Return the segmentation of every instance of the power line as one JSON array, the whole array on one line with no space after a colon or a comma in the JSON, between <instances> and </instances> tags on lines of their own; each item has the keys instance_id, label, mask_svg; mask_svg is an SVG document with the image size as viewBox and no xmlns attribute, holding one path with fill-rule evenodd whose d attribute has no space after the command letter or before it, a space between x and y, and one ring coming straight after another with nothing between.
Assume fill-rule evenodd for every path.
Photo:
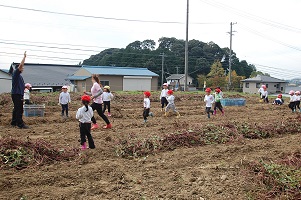
<instances>
[{"instance_id":1,"label":"power line","mask_svg":"<svg viewBox=\"0 0 301 200\"><path fill-rule=\"evenodd\" d=\"M199 0L214 7L217 7L224 10L227 10L238 15L260 23L271 26L275 28L283 29L284 30L291 31L299 33L301 32L301 29L291 26L287 25L277 22L267 19L257 16L241 10L236 9L222 3L211 1L213 0Z\"/></svg>"}]
</instances>

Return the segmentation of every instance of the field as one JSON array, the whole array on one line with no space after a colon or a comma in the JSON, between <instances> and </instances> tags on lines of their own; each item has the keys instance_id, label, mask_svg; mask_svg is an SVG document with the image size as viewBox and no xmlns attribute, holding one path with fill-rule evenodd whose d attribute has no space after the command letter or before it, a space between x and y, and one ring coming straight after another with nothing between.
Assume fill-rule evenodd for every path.
<instances>
[{"instance_id":1,"label":"field","mask_svg":"<svg viewBox=\"0 0 301 200\"><path fill-rule=\"evenodd\" d=\"M301 199L301 125L301 116L299 112L292 113L287 106L288 98L283 106L260 103L257 96L225 93L225 97L236 98L242 97L247 99L247 106L225 106L225 117L220 112L208 119L204 111L203 92L175 93L177 108L181 115L180 119L170 113L170 117L164 117L160 107L158 91L151 96L151 111L156 115L143 125L143 97L142 93L119 92L115 94L110 118L113 128L109 130L98 129L92 132L96 148L80 151L78 123L75 118L76 111L80 106L80 94L72 94L72 102L70 106L70 116L67 120L60 116L61 107L57 105L58 93L46 95L40 94L32 94L33 101L46 104L45 117L24 117L24 121L32 128L24 130L11 127L10 122L12 107L9 94L1 94L0 99L0 157L0 199L139 199L196 199L200 200L223 199ZM94 112L99 125L104 125L103 120Z\"/></svg>"}]
</instances>

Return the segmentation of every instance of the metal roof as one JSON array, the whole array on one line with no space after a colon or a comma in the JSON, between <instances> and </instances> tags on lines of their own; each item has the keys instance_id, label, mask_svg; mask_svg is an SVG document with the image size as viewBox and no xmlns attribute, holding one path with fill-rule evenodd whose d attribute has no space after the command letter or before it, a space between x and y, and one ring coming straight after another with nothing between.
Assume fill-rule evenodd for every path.
<instances>
[{"instance_id":1,"label":"metal roof","mask_svg":"<svg viewBox=\"0 0 301 200\"><path fill-rule=\"evenodd\" d=\"M92 74L107 75L113 75L132 76L160 76L155 73L151 71L146 68L125 67L101 66L87 66L83 65L82 67Z\"/></svg>"},{"instance_id":2,"label":"metal roof","mask_svg":"<svg viewBox=\"0 0 301 200\"><path fill-rule=\"evenodd\" d=\"M77 76L71 75L73 76L68 76L67 79L70 80L85 80L91 77L92 76Z\"/></svg>"},{"instance_id":3,"label":"metal roof","mask_svg":"<svg viewBox=\"0 0 301 200\"><path fill-rule=\"evenodd\" d=\"M185 78L185 74L171 74L170 76L165 79L170 80L181 80L179 79ZM190 77L189 74L188 77Z\"/></svg>"},{"instance_id":4,"label":"metal roof","mask_svg":"<svg viewBox=\"0 0 301 200\"><path fill-rule=\"evenodd\" d=\"M33 86L60 86L68 84L70 84L70 82L67 78L67 76L72 75L82 66L78 65L74 65L44 64L35 64L25 63L24 70L22 73L22 76L25 82L29 82ZM14 63L14 65L18 66L20 64L18 63Z\"/></svg>"},{"instance_id":5,"label":"metal roof","mask_svg":"<svg viewBox=\"0 0 301 200\"><path fill-rule=\"evenodd\" d=\"M257 77L249 78L241 81L244 82L250 82L265 83L272 83L270 82L275 83L286 83L287 81L272 77L268 76L260 75L255 76Z\"/></svg>"}]
</instances>

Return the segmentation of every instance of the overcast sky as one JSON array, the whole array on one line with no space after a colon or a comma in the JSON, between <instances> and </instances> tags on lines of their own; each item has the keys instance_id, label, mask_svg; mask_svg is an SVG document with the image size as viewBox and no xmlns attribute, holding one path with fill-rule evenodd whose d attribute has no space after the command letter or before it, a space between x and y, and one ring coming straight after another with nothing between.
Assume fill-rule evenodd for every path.
<instances>
[{"instance_id":1,"label":"overcast sky","mask_svg":"<svg viewBox=\"0 0 301 200\"><path fill-rule=\"evenodd\" d=\"M26 49L28 56L26 62L33 63L68 64L77 64L81 61L107 48L125 48L128 44L137 40L142 41L148 39L154 40L158 44L159 37L172 37L185 40L186 28L186 0L111 0L107 1L97 0L74 1L54 0L0 0L0 68L7 69L12 62L20 62L23 53ZM301 59L301 23L300 0L210 0L190 0L189 19L189 40L194 39L204 42L212 41L222 48L230 46L230 22L236 23L233 27L234 33L232 47L240 60L245 60L250 64L254 64L258 70L268 73L277 78L290 79L296 77L301 77L300 63ZM72 14L65 15L57 13Z\"/></svg>"}]
</instances>

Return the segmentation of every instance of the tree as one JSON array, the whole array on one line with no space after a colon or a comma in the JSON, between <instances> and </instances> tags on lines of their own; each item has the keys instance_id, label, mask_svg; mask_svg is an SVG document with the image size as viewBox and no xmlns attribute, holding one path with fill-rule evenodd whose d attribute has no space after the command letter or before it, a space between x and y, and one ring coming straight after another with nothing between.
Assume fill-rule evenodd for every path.
<instances>
[{"instance_id":1,"label":"tree","mask_svg":"<svg viewBox=\"0 0 301 200\"><path fill-rule=\"evenodd\" d=\"M245 79L245 77L243 76L238 76L235 70L231 71L231 85L234 90L239 90L241 87L241 81ZM229 73L226 78L226 81L228 84L229 80Z\"/></svg>"},{"instance_id":2,"label":"tree","mask_svg":"<svg viewBox=\"0 0 301 200\"><path fill-rule=\"evenodd\" d=\"M211 87L224 86L226 83L225 75L224 70L220 61L215 61L212 65L209 74L207 75L208 79L208 86Z\"/></svg>"},{"instance_id":3,"label":"tree","mask_svg":"<svg viewBox=\"0 0 301 200\"><path fill-rule=\"evenodd\" d=\"M270 76L270 74L261 72L262 71L253 71L250 76L250 78L255 77L258 75Z\"/></svg>"},{"instance_id":4,"label":"tree","mask_svg":"<svg viewBox=\"0 0 301 200\"><path fill-rule=\"evenodd\" d=\"M150 50L154 50L155 48L155 46L156 44L154 40L144 40L141 44L141 48L145 50L145 49Z\"/></svg>"}]
</instances>

